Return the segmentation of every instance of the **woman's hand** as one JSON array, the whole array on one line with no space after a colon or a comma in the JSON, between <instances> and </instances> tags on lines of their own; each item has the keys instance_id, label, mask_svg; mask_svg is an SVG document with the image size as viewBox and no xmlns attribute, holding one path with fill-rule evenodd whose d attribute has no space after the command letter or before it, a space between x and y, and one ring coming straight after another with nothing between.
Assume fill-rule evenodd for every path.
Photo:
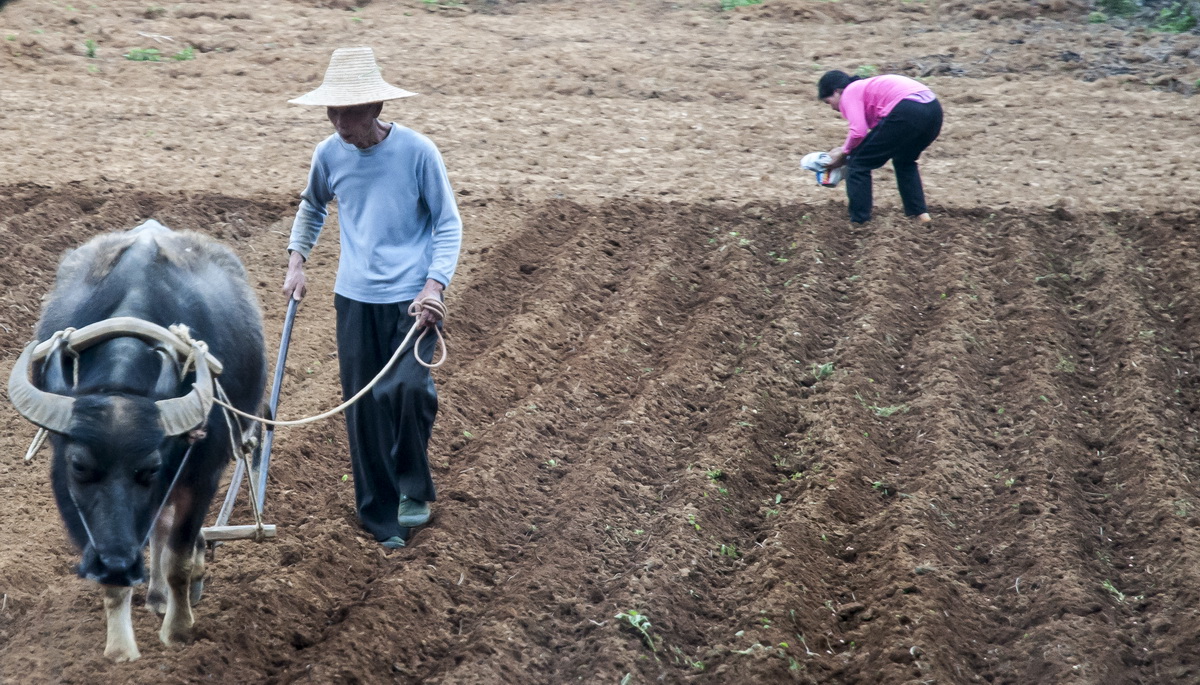
<instances>
[{"instance_id":1,"label":"woman's hand","mask_svg":"<svg viewBox=\"0 0 1200 685\"><path fill-rule=\"evenodd\" d=\"M846 164L848 156L841 147L828 151L832 161L827 166L827 170L833 170L841 167Z\"/></svg>"}]
</instances>

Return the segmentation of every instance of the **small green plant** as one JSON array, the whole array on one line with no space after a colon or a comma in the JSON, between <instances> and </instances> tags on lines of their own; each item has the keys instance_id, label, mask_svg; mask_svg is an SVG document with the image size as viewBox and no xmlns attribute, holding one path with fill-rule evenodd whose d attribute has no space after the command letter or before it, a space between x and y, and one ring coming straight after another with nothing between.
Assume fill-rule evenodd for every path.
<instances>
[{"instance_id":1,"label":"small green plant","mask_svg":"<svg viewBox=\"0 0 1200 685\"><path fill-rule=\"evenodd\" d=\"M706 477L715 482L724 479L726 474L720 469L712 469L706 471Z\"/></svg>"},{"instance_id":2,"label":"small green plant","mask_svg":"<svg viewBox=\"0 0 1200 685\"><path fill-rule=\"evenodd\" d=\"M155 19L164 16L167 12L166 8L159 6L149 6L144 10L143 15L146 19Z\"/></svg>"},{"instance_id":3,"label":"small green plant","mask_svg":"<svg viewBox=\"0 0 1200 685\"><path fill-rule=\"evenodd\" d=\"M687 514L687 521L696 531L700 531L702 526L698 523L694 514Z\"/></svg>"},{"instance_id":4,"label":"small green plant","mask_svg":"<svg viewBox=\"0 0 1200 685\"><path fill-rule=\"evenodd\" d=\"M895 488L887 482L883 480L877 480L872 483L872 488L882 496L885 497L890 497L897 493L896 492Z\"/></svg>"},{"instance_id":5,"label":"small green plant","mask_svg":"<svg viewBox=\"0 0 1200 685\"><path fill-rule=\"evenodd\" d=\"M1096 5L1099 11L1103 12L1110 16L1129 16L1137 13L1140 8L1140 4L1135 0L1097 0Z\"/></svg>"},{"instance_id":6,"label":"small green plant","mask_svg":"<svg viewBox=\"0 0 1200 685\"><path fill-rule=\"evenodd\" d=\"M720 556L727 557L735 559L741 557L735 545L731 545L721 544L719 550Z\"/></svg>"},{"instance_id":7,"label":"small green plant","mask_svg":"<svg viewBox=\"0 0 1200 685\"><path fill-rule=\"evenodd\" d=\"M1122 603L1126 600L1126 595L1115 587L1110 580L1106 580L1100 585L1106 590L1115 597L1117 601Z\"/></svg>"},{"instance_id":8,"label":"small green plant","mask_svg":"<svg viewBox=\"0 0 1200 685\"><path fill-rule=\"evenodd\" d=\"M905 404L883 407L871 405L868 408L877 416L886 418L898 413L906 413L910 408Z\"/></svg>"},{"instance_id":9,"label":"small green plant","mask_svg":"<svg viewBox=\"0 0 1200 685\"><path fill-rule=\"evenodd\" d=\"M172 55L171 58L176 61L187 61L195 59L195 51L194 47L190 46Z\"/></svg>"},{"instance_id":10,"label":"small green plant","mask_svg":"<svg viewBox=\"0 0 1200 685\"><path fill-rule=\"evenodd\" d=\"M649 648L654 652L658 651L653 637L650 631L651 627L651 623L647 615L641 613L636 610L633 609L621 612L614 617L620 621L624 621L639 633Z\"/></svg>"},{"instance_id":11,"label":"small green plant","mask_svg":"<svg viewBox=\"0 0 1200 685\"><path fill-rule=\"evenodd\" d=\"M1108 21L1109 17L1105 13L1098 11L1092 11L1088 16L1088 22L1094 24L1104 23Z\"/></svg>"},{"instance_id":12,"label":"small green plant","mask_svg":"<svg viewBox=\"0 0 1200 685\"><path fill-rule=\"evenodd\" d=\"M1187 518L1190 513L1191 505L1189 501L1185 499L1179 499L1174 502L1175 508L1174 512L1177 517Z\"/></svg>"},{"instance_id":13,"label":"small green plant","mask_svg":"<svg viewBox=\"0 0 1200 685\"><path fill-rule=\"evenodd\" d=\"M84 43L86 57L94 59L96 57L97 45L96 41L92 39L87 39Z\"/></svg>"},{"instance_id":14,"label":"small green plant","mask_svg":"<svg viewBox=\"0 0 1200 685\"><path fill-rule=\"evenodd\" d=\"M815 363L812 366L812 374L815 380L820 381L830 377L834 371L834 362L826 362L819 365Z\"/></svg>"},{"instance_id":15,"label":"small green plant","mask_svg":"<svg viewBox=\"0 0 1200 685\"><path fill-rule=\"evenodd\" d=\"M855 70L854 75L863 78L867 78L875 76L879 74L879 70L875 65L869 64L861 65Z\"/></svg>"},{"instance_id":16,"label":"small green plant","mask_svg":"<svg viewBox=\"0 0 1200 685\"><path fill-rule=\"evenodd\" d=\"M1161 31L1175 33L1181 33L1189 31L1197 26L1197 17L1192 14L1188 6L1180 2L1175 2L1169 7L1162 9L1159 14L1154 28Z\"/></svg>"},{"instance_id":17,"label":"small green plant","mask_svg":"<svg viewBox=\"0 0 1200 685\"><path fill-rule=\"evenodd\" d=\"M731 11L737 8L762 4L763 0L720 0L720 7L721 11Z\"/></svg>"},{"instance_id":18,"label":"small green plant","mask_svg":"<svg viewBox=\"0 0 1200 685\"><path fill-rule=\"evenodd\" d=\"M341 482L345 482L349 481L349 474L343 474L341 478Z\"/></svg>"},{"instance_id":19,"label":"small green plant","mask_svg":"<svg viewBox=\"0 0 1200 685\"><path fill-rule=\"evenodd\" d=\"M133 61L156 62L161 61L161 54L159 50L155 48L135 48L122 55L128 60Z\"/></svg>"}]
</instances>

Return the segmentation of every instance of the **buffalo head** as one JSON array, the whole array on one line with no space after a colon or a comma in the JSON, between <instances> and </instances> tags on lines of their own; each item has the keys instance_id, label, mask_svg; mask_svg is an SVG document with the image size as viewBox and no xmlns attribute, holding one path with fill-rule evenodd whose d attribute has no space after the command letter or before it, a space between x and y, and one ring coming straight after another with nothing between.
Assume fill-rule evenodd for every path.
<instances>
[{"instance_id":1,"label":"buffalo head","mask_svg":"<svg viewBox=\"0 0 1200 685\"><path fill-rule=\"evenodd\" d=\"M65 377L62 346L53 347L43 358L40 388L30 378L36 344L28 345L13 368L9 383L9 396L15 408L23 417L51 432L55 456L52 468L55 494L66 523L86 541L79 570L82 576L107 585L134 585L146 580L142 549L187 443L181 436L204 424L212 405L212 381L204 354L197 355L194 387L185 397L170 397L179 389L179 367L171 354L161 351L155 356L141 343L137 343L150 358L162 360L154 393L163 400L120 391L79 393Z\"/></svg>"}]
</instances>

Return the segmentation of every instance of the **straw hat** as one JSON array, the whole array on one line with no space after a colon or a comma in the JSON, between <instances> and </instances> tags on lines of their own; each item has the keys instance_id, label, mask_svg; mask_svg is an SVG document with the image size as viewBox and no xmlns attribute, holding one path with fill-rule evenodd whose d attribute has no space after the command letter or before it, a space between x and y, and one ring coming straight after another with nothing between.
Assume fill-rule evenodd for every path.
<instances>
[{"instance_id":1,"label":"straw hat","mask_svg":"<svg viewBox=\"0 0 1200 685\"><path fill-rule=\"evenodd\" d=\"M321 87L287 102L294 104L333 107L341 107L373 103L413 96L417 94L392 86L383 80L372 49L368 47L338 48L333 53Z\"/></svg>"}]
</instances>

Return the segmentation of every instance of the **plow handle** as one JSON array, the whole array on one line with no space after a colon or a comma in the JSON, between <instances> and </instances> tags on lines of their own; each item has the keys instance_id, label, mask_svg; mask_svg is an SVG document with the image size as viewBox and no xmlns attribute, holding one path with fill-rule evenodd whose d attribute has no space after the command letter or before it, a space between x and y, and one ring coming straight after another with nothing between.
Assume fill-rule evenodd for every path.
<instances>
[{"instance_id":1,"label":"plow handle","mask_svg":"<svg viewBox=\"0 0 1200 685\"><path fill-rule=\"evenodd\" d=\"M300 300L291 297L289 303L282 331L282 336L277 358L271 392L268 404L268 418L272 419L276 418L285 365L292 329ZM274 427L267 424L264 428L263 442L257 473L257 483L258 507L261 512L265 503L266 482L274 434Z\"/></svg>"}]
</instances>

